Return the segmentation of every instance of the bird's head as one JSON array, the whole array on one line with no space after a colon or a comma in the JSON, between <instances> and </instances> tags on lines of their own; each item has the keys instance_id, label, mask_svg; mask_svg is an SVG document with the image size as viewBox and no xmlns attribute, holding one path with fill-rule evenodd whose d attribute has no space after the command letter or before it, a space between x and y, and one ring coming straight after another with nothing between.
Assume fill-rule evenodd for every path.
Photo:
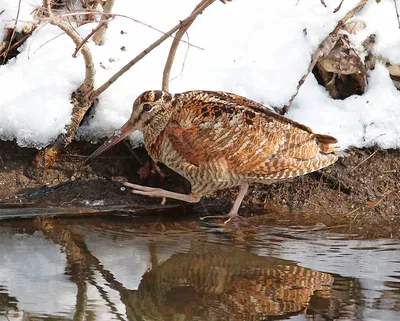
<instances>
[{"instance_id":1,"label":"bird's head","mask_svg":"<svg viewBox=\"0 0 400 321\"><path fill-rule=\"evenodd\" d=\"M165 125L172 111L171 107L173 99L173 95L165 91L154 90L152 91L147 91L138 96L134 102L131 115L128 121L110 138L85 160L87 162L109 149L115 145L136 130L141 130L144 134L147 132L153 132L157 133L157 129Z\"/></svg>"}]
</instances>

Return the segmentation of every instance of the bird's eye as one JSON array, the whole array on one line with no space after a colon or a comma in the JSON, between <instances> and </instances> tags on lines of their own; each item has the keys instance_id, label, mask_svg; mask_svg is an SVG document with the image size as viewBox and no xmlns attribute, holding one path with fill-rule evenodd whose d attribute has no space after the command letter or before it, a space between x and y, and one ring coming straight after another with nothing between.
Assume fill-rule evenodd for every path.
<instances>
[{"instance_id":1,"label":"bird's eye","mask_svg":"<svg viewBox=\"0 0 400 321\"><path fill-rule=\"evenodd\" d=\"M150 105L152 104L146 103L144 104L143 105L143 110L147 112L149 112L152 108L154 106Z\"/></svg>"}]
</instances>

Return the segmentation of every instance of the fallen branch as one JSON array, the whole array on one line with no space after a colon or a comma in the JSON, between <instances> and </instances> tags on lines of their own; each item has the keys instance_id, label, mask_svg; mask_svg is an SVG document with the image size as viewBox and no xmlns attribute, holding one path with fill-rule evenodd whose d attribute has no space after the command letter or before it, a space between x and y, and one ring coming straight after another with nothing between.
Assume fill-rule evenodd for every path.
<instances>
[{"instance_id":1,"label":"fallen branch","mask_svg":"<svg viewBox=\"0 0 400 321\"><path fill-rule=\"evenodd\" d=\"M356 13L362 9L369 0L362 0L352 9L338 22L336 26L330 34L322 41L317 50L313 55L309 66L306 73L300 79L297 86L296 91L292 96L289 101L282 109L276 108L277 112L283 115L287 113L291 106L293 101L297 95L301 86L302 86L305 81L307 77L312 71L319 59L329 54L332 49L335 45L339 38L338 33L341 28L346 24L349 19L353 17Z\"/></svg>"}]
</instances>

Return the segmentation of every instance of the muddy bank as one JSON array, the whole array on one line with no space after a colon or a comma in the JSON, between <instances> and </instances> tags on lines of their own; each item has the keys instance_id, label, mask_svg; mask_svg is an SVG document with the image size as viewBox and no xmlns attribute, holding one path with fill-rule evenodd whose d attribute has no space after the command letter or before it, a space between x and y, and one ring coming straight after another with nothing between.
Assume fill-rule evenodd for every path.
<instances>
[{"instance_id":1,"label":"muddy bank","mask_svg":"<svg viewBox=\"0 0 400 321\"><path fill-rule=\"evenodd\" d=\"M235 196L236 191L222 191L205 199L199 204L192 205L168 200L167 206L160 205L160 200L136 196L123 189L121 182L125 180L151 186L158 186L180 192L188 192L190 187L183 178L161 166L165 178L153 172L141 180L138 171L142 166L142 175L149 171L144 167L149 159L143 149L133 151L124 142L87 165L83 164L84 159L99 146L80 142L71 144L52 167L38 179L31 179L27 173L37 150L17 147L14 142L0 142L0 218L24 216L87 215L104 214L143 215L168 215L175 219L191 216L195 221L199 216L229 211L230 205ZM260 185L253 186L244 201L240 214L246 218L245 223L257 222L266 224L289 225L309 225L317 229L326 229L355 234L359 237L400 237L400 150L356 149L349 152L347 157L339 160L335 165L312 174L268 186Z\"/></svg>"}]
</instances>

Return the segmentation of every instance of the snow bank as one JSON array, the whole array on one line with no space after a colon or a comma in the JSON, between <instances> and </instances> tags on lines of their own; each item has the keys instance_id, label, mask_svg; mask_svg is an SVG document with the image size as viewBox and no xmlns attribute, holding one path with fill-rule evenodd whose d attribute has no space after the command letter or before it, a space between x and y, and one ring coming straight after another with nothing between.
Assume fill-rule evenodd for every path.
<instances>
[{"instance_id":1,"label":"snow bank","mask_svg":"<svg viewBox=\"0 0 400 321\"><path fill-rule=\"evenodd\" d=\"M298 81L307 69L311 54L348 10L359 0L346 0L339 12L334 14L333 10L340 2L330 1L327 9L317 0L266 1L262 0L245 1L235 0L225 6L218 1L207 9L195 22L189 30L189 42L205 49L200 50L181 43L171 74L170 92L179 92L194 89L224 90L245 96L267 105L283 106L295 91ZM69 121L71 106L69 100L71 92L77 88L84 78L83 57L71 58L75 47L71 40L54 26L46 25L41 28L26 42L17 58L0 67L0 139L7 140L16 139L20 146L44 147L58 135ZM309 126L317 132L334 135L343 149L353 146L360 147L376 144L384 148L400 148L400 94L393 86L385 67L378 65L375 71L371 72L367 92L362 96L353 96L341 101L331 99L323 87L319 86L311 74L300 91L288 116ZM102 95L88 122L79 129L79 138L93 141L109 135L128 119L135 96L146 90L160 88L163 69L171 41L170 39L132 68ZM143 49L160 37L160 33L128 19L118 18L109 25L103 47L90 44L96 67L96 86L100 85ZM377 33L376 53L395 63L400 63L400 34L392 2L369 2L356 18L366 22L368 27L350 39L358 45L371 33ZM130 16L165 31L191 13L198 0L147 1L117 1L113 12ZM0 0L0 8L8 8L7 19L15 17L15 0ZM95 25L91 24L77 28L83 37L87 35ZM35 2L22 1L26 16ZM132 136L135 144L141 139L137 133ZM6 19L0 15L2 29Z\"/></svg>"}]
</instances>

